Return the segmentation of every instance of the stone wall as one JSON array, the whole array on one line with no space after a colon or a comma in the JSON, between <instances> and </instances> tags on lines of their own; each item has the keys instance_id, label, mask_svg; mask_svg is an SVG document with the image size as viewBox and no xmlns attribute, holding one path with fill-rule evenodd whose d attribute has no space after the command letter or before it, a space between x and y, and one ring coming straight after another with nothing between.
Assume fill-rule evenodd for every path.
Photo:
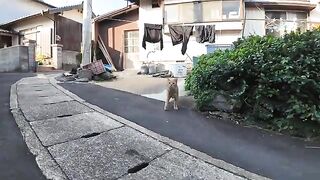
<instances>
[{"instance_id":1,"label":"stone wall","mask_svg":"<svg viewBox=\"0 0 320 180\"><path fill-rule=\"evenodd\" d=\"M28 72L29 70L29 59L28 46L11 46L13 47L9 47L0 49L0 72L11 72L15 71Z\"/></svg>"}]
</instances>

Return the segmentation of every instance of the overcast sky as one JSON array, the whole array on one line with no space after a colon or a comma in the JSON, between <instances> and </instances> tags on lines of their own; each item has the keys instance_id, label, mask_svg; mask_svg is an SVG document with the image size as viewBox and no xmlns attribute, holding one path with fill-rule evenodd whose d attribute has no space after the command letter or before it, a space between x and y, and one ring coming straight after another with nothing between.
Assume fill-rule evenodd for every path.
<instances>
[{"instance_id":1,"label":"overcast sky","mask_svg":"<svg viewBox=\"0 0 320 180\"><path fill-rule=\"evenodd\" d=\"M111 11L117 9L119 9L126 6L127 4L128 3L124 0L92 0L93 6L93 10L96 15L100 15ZM82 2L82 0L43 0L46 2L55 6L61 7L62 6L78 4Z\"/></svg>"}]
</instances>

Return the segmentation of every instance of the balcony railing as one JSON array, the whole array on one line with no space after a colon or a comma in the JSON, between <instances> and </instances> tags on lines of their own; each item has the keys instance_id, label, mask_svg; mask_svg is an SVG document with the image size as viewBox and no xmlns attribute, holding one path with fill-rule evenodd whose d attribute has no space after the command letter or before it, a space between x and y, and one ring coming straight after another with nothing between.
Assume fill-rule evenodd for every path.
<instances>
[{"instance_id":1,"label":"balcony railing","mask_svg":"<svg viewBox=\"0 0 320 180\"><path fill-rule=\"evenodd\" d=\"M308 30L312 30L312 29L320 27L320 22L314 22L306 20L294 20L274 19L247 19L244 21L249 21L255 23L255 21L257 25L260 24L261 26L261 22L264 21L265 26L265 30L266 34L271 34L277 36L282 36L287 33L298 31L304 32Z\"/></svg>"}]
</instances>

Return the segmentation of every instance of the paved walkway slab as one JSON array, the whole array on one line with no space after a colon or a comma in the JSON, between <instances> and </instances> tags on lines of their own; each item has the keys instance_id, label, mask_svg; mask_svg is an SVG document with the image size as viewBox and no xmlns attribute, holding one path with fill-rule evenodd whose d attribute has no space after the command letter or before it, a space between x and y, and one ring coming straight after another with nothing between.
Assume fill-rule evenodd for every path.
<instances>
[{"instance_id":1,"label":"paved walkway slab","mask_svg":"<svg viewBox=\"0 0 320 180\"><path fill-rule=\"evenodd\" d=\"M40 121L35 121L30 123L36 133L44 146L50 146L55 144L64 142L80 138L83 136L94 133L99 133L122 126L123 125L99 113L95 112L90 112L92 113L87 113L79 114L67 117L60 118L56 118Z\"/></svg>"},{"instance_id":2,"label":"paved walkway slab","mask_svg":"<svg viewBox=\"0 0 320 180\"><path fill-rule=\"evenodd\" d=\"M236 176L224 170L223 170L199 160L186 154L176 150L173 150L150 163L150 165L138 172L134 174L129 174L121 178L121 180L138 180L136 179L143 180L158 179L165 180L184 180L188 179L201 180L205 179L216 180L238 180L245 179L238 176Z\"/></svg>"},{"instance_id":3,"label":"paved walkway slab","mask_svg":"<svg viewBox=\"0 0 320 180\"><path fill-rule=\"evenodd\" d=\"M54 118L67 116L72 115L89 112L92 112L93 110L76 101L70 101L68 102L63 102L52 104L43 105L37 106L33 106L32 102L28 105L20 107L25 116L28 121L37 121Z\"/></svg>"},{"instance_id":4,"label":"paved walkway slab","mask_svg":"<svg viewBox=\"0 0 320 180\"><path fill-rule=\"evenodd\" d=\"M73 99L68 96L64 95L42 95L38 96L37 95L33 96L27 96L19 97L19 101L22 106L26 105L29 106L31 101L33 104L34 105L42 105L53 104L61 102L72 101Z\"/></svg>"},{"instance_id":5,"label":"paved walkway slab","mask_svg":"<svg viewBox=\"0 0 320 180\"><path fill-rule=\"evenodd\" d=\"M49 147L50 152L58 163L66 173L70 179L114 179L127 174L128 169L129 169L144 162L148 162L160 156L172 148L127 127L123 127L115 130L110 131L88 139L84 138L77 140Z\"/></svg>"}]
</instances>

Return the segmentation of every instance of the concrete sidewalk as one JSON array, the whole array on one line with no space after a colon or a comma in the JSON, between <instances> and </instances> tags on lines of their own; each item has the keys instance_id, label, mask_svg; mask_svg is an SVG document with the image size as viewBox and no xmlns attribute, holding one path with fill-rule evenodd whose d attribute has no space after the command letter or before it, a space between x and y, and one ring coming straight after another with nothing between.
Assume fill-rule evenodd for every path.
<instances>
[{"instance_id":1,"label":"concrete sidewalk","mask_svg":"<svg viewBox=\"0 0 320 180\"><path fill-rule=\"evenodd\" d=\"M54 80L43 77L24 78L11 87L10 106L15 119L30 150L36 157L37 162L44 175L49 179L155 179L258 179L266 179L262 177L213 158L191 148L150 131L129 121L105 111L88 103L56 84Z\"/></svg>"}]
</instances>

